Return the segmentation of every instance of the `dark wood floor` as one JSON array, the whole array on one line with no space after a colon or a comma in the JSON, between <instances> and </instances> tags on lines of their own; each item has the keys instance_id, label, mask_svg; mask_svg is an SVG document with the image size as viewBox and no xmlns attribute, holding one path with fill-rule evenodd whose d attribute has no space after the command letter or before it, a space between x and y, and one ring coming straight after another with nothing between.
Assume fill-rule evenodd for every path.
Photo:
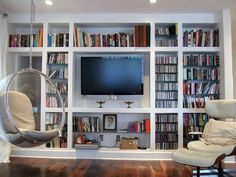
<instances>
[{"instance_id":1,"label":"dark wood floor","mask_svg":"<svg viewBox=\"0 0 236 177\"><path fill-rule=\"evenodd\" d=\"M188 177L192 176L192 170L190 167L178 164L172 161L128 161L106 160L78 160L46 159L24 158L11 158L11 163L7 164L0 164L0 177ZM236 168L235 164L229 166L232 168Z\"/></svg>"}]
</instances>

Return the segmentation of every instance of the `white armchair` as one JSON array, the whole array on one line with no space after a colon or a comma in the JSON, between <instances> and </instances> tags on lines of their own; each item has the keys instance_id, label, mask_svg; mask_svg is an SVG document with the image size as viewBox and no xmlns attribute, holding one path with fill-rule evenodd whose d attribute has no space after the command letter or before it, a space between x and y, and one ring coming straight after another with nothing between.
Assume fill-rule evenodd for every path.
<instances>
[{"instance_id":1,"label":"white armchair","mask_svg":"<svg viewBox=\"0 0 236 177\"><path fill-rule=\"evenodd\" d=\"M211 100L206 103L206 113L211 117L215 118L216 120L212 119L209 120L204 129L202 136L199 140L190 142L187 144L188 149L181 148L172 153L172 159L176 162L197 167L197 176L200 176L200 167L210 167L218 164L218 176L222 176L226 173L222 167L222 160L227 156L236 155L236 122L233 122L234 118L236 118L236 100ZM224 119L220 121L218 119Z\"/></svg>"}]
</instances>

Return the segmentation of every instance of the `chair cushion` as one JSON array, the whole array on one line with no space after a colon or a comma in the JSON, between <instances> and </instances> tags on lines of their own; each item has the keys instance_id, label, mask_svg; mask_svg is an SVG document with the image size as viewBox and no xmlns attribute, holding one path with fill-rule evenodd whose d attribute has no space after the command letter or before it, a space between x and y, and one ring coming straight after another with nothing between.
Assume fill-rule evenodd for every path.
<instances>
[{"instance_id":1,"label":"chair cushion","mask_svg":"<svg viewBox=\"0 0 236 177\"><path fill-rule=\"evenodd\" d=\"M229 145L236 145L236 122L216 121L218 120L210 119L206 125L204 129L202 137L207 143L208 144Z\"/></svg>"},{"instance_id":2,"label":"chair cushion","mask_svg":"<svg viewBox=\"0 0 236 177\"><path fill-rule=\"evenodd\" d=\"M180 148L172 153L172 159L177 162L183 164L200 167L209 167L213 166L216 162L217 158L221 156L222 154L222 159L218 159L221 160L226 156L221 152L209 153L208 152L194 151L183 148Z\"/></svg>"},{"instance_id":3,"label":"chair cushion","mask_svg":"<svg viewBox=\"0 0 236 177\"><path fill-rule=\"evenodd\" d=\"M187 145L189 150L202 152L206 152L223 153L227 155L231 154L233 151L235 147L235 145L227 145L225 146L213 144L208 145L203 142L199 140L197 141L193 141L188 143L188 145Z\"/></svg>"},{"instance_id":4,"label":"chair cushion","mask_svg":"<svg viewBox=\"0 0 236 177\"><path fill-rule=\"evenodd\" d=\"M13 91L11 91L8 93L9 97L9 105L11 113L18 128L28 129L31 130L35 130L35 121L33 113L31 101L29 99L25 94L19 92Z\"/></svg>"}]
</instances>

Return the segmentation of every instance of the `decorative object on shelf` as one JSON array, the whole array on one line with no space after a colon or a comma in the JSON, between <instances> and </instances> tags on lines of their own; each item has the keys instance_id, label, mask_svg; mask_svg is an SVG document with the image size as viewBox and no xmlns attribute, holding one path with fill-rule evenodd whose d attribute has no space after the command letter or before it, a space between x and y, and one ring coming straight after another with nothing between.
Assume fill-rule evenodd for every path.
<instances>
[{"instance_id":1,"label":"decorative object on shelf","mask_svg":"<svg viewBox=\"0 0 236 177\"><path fill-rule=\"evenodd\" d=\"M104 105L105 101L99 100L95 102L99 104L99 108L103 108L102 105L103 103Z\"/></svg>"},{"instance_id":2,"label":"decorative object on shelf","mask_svg":"<svg viewBox=\"0 0 236 177\"><path fill-rule=\"evenodd\" d=\"M120 149L138 149L139 143L139 139L138 137L130 138L122 137L121 140Z\"/></svg>"},{"instance_id":3,"label":"decorative object on shelf","mask_svg":"<svg viewBox=\"0 0 236 177\"><path fill-rule=\"evenodd\" d=\"M131 104L135 103L133 102L135 101L124 101L125 104L127 104L127 108L131 108Z\"/></svg>"},{"instance_id":4,"label":"decorative object on shelf","mask_svg":"<svg viewBox=\"0 0 236 177\"><path fill-rule=\"evenodd\" d=\"M116 131L117 129L117 115L115 114L104 114L103 117L103 130L108 131Z\"/></svg>"}]
</instances>

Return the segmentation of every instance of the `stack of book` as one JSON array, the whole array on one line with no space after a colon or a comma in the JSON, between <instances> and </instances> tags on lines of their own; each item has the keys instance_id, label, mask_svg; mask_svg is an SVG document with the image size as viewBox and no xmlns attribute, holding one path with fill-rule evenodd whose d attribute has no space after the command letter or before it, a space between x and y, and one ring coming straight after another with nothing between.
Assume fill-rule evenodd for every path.
<instances>
[{"instance_id":1,"label":"stack of book","mask_svg":"<svg viewBox=\"0 0 236 177\"><path fill-rule=\"evenodd\" d=\"M84 116L82 117L73 117L73 132L100 132L100 121L99 117L94 117Z\"/></svg>"},{"instance_id":2,"label":"stack of book","mask_svg":"<svg viewBox=\"0 0 236 177\"><path fill-rule=\"evenodd\" d=\"M30 34L10 34L9 37L9 47L30 47ZM33 47L43 47L43 28L40 28L38 34L33 34Z\"/></svg>"},{"instance_id":3,"label":"stack of book","mask_svg":"<svg viewBox=\"0 0 236 177\"><path fill-rule=\"evenodd\" d=\"M48 47L68 47L69 45L69 33L55 33L51 34L48 34Z\"/></svg>"},{"instance_id":4,"label":"stack of book","mask_svg":"<svg viewBox=\"0 0 236 177\"><path fill-rule=\"evenodd\" d=\"M140 122L129 122L127 130L127 132L135 133L142 132L149 133L150 131L150 119L146 119Z\"/></svg>"},{"instance_id":5,"label":"stack of book","mask_svg":"<svg viewBox=\"0 0 236 177\"><path fill-rule=\"evenodd\" d=\"M183 35L183 45L187 47L218 47L219 45L219 29L214 30L212 29L193 29L189 29L191 30L186 30Z\"/></svg>"},{"instance_id":6,"label":"stack of book","mask_svg":"<svg viewBox=\"0 0 236 177\"><path fill-rule=\"evenodd\" d=\"M132 34L124 32L106 34L98 33L93 33L91 34L85 31L84 31L79 27L75 27L74 30L74 47L133 47L134 45L134 34Z\"/></svg>"}]
</instances>

